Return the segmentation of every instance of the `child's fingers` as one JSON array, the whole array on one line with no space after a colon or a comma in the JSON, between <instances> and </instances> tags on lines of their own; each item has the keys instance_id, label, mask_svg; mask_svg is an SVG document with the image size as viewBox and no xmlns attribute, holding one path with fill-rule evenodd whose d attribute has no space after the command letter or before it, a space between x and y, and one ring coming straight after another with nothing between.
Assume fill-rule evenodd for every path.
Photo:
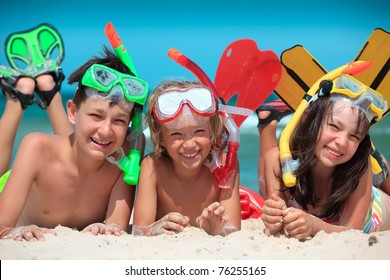
<instances>
[{"instance_id":1,"label":"child's fingers","mask_svg":"<svg viewBox=\"0 0 390 280\"><path fill-rule=\"evenodd\" d=\"M171 212L166 216L166 220L169 221L170 221L183 226L187 226L189 222L189 217L185 216L180 213L176 212Z\"/></svg>"},{"instance_id":2,"label":"child's fingers","mask_svg":"<svg viewBox=\"0 0 390 280\"><path fill-rule=\"evenodd\" d=\"M172 231L175 232L179 232L183 231L184 227L182 225L175 222L169 221L165 221L162 226L162 230Z\"/></svg>"},{"instance_id":3,"label":"child's fingers","mask_svg":"<svg viewBox=\"0 0 390 280\"><path fill-rule=\"evenodd\" d=\"M225 212L225 210L224 206L220 205L213 211L214 215L219 216Z\"/></svg>"},{"instance_id":4,"label":"child's fingers","mask_svg":"<svg viewBox=\"0 0 390 280\"><path fill-rule=\"evenodd\" d=\"M221 225L223 226L229 223L230 219L229 215L223 215L221 218Z\"/></svg>"},{"instance_id":5,"label":"child's fingers","mask_svg":"<svg viewBox=\"0 0 390 280\"><path fill-rule=\"evenodd\" d=\"M90 233L94 235L98 235L99 234L101 229L99 225L99 224L96 223L94 224L89 225L81 231L84 233Z\"/></svg>"},{"instance_id":6,"label":"child's fingers","mask_svg":"<svg viewBox=\"0 0 390 280\"><path fill-rule=\"evenodd\" d=\"M219 208L221 205L219 202L214 202L207 207L208 211L212 212Z\"/></svg>"},{"instance_id":7,"label":"child's fingers","mask_svg":"<svg viewBox=\"0 0 390 280\"><path fill-rule=\"evenodd\" d=\"M269 200L272 200L278 203L279 204L275 204L277 208L285 209L287 208L286 203L284 200L275 194L272 194Z\"/></svg>"},{"instance_id":8,"label":"child's fingers","mask_svg":"<svg viewBox=\"0 0 390 280\"><path fill-rule=\"evenodd\" d=\"M268 205L271 203L266 203L262 208L262 213L263 215L272 216L276 216L281 218L283 217L282 213L283 210L279 208L276 208Z\"/></svg>"},{"instance_id":9,"label":"child's fingers","mask_svg":"<svg viewBox=\"0 0 390 280\"><path fill-rule=\"evenodd\" d=\"M12 239L18 241L24 241L22 240L31 241L37 241L37 240L41 241L45 240L44 235L46 233L48 233L56 235L56 233L54 229L41 228L34 225L30 225L32 226L26 226L18 227L9 232L6 236L3 237L3 239Z\"/></svg>"},{"instance_id":10,"label":"child's fingers","mask_svg":"<svg viewBox=\"0 0 390 280\"><path fill-rule=\"evenodd\" d=\"M285 206L285 204L283 200L276 200L272 199L268 199L264 202L264 206L265 206L276 209L283 210Z\"/></svg>"},{"instance_id":11,"label":"child's fingers","mask_svg":"<svg viewBox=\"0 0 390 280\"><path fill-rule=\"evenodd\" d=\"M310 236L310 225L306 215L302 210L293 208L288 208L286 212L284 217L284 221L286 234L298 239L301 240L305 239Z\"/></svg>"},{"instance_id":12,"label":"child's fingers","mask_svg":"<svg viewBox=\"0 0 390 280\"><path fill-rule=\"evenodd\" d=\"M111 235L120 236L124 234L125 234L125 230L124 232L120 227L120 226L113 224L112 225L108 225L105 229L104 234L107 235Z\"/></svg>"}]
</instances>

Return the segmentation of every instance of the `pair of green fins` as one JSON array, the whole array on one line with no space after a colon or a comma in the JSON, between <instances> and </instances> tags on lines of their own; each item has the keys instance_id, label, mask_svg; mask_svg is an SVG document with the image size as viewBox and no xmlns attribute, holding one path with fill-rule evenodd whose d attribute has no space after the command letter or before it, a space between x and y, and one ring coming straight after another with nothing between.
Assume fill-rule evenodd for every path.
<instances>
[{"instance_id":1,"label":"pair of green fins","mask_svg":"<svg viewBox=\"0 0 390 280\"><path fill-rule=\"evenodd\" d=\"M301 45L296 45L291 48L286 50L281 54L282 72L281 80L275 89L275 93L294 111L297 109L305 95L314 84L323 76L327 74L327 70ZM382 29L378 28L373 31L353 61L372 61L371 67L364 71L354 75L355 78L380 93L390 104L390 76L389 72L390 64L390 33ZM380 155L373 145L373 149L371 159L374 175L378 175L387 176L388 171L382 160ZM383 117L390 113L388 109L383 115Z\"/></svg>"}]
</instances>

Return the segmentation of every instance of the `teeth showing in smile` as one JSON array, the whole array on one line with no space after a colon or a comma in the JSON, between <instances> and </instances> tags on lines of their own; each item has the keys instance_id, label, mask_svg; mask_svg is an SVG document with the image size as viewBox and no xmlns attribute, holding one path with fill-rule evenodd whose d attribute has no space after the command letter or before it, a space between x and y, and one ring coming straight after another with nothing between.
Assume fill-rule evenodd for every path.
<instances>
[{"instance_id":1,"label":"teeth showing in smile","mask_svg":"<svg viewBox=\"0 0 390 280\"><path fill-rule=\"evenodd\" d=\"M339 157L343 154L338 153L333 150L332 150L328 147L325 148L327 152L335 156L335 157Z\"/></svg>"},{"instance_id":2,"label":"teeth showing in smile","mask_svg":"<svg viewBox=\"0 0 390 280\"><path fill-rule=\"evenodd\" d=\"M109 142L103 141L105 142L101 141L100 141L94 138L91 138L92 142L93 142L100 145L107 145L111 143Z\"/></svg>"},{"instance_id":3,"label":"teeth showing in smile","mask_svg":"<svg viewBox=\"0 0 390 280\"><path fill-rule=\"evenodd\" d=\"M198 152L193 152L195 153L187 154L182 154L183 157L188 158L193 158L197 156Z\"/></svg>"}]
</instances>

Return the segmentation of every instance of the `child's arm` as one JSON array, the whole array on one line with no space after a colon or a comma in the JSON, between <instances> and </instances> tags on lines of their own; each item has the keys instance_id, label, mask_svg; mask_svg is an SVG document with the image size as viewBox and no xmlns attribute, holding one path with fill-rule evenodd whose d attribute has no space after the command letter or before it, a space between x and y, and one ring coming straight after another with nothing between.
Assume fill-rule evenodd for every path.
<instances>
[{"instance_id":1,"label":"child's arm","mask_svg":"<svg viewBox=\"0 0 390 280\"><path fill-rule=\"evenodd\" d=\"M265 191L266 199L263 206L262 211L262 215L261 217L265 226L267 234L275 234L283 230L284 227L283 222L283 218L282 211L288 207L286 207L287 199L285 193L281 191L282 187L282 183L277 176L281 174L280 159L280 155L278 147L274 147L269 150L264 156L264 161Z\"/></svg>"},{"instance_id":2,"label":"child's arm","mask_svg":"<svg viewBox=\"0 0 390 280\"><path fill-rule=\"evenodd\" d=\"M126 184L123 180L123 172L117 180L113 189L111 193L110 200L107 211L106 224L116 224L120 226L126 232L129 224L131 213L134 203L136 188L136 186Z\"/></svg>"},{"instance_id":3,"label":"child's arm","mask_svg":"<svg viewBox=\"0 0 390 280\"><path fill-rule=\"evenodd\" d=\"M106 217L105 223L95 223L87 226L82 232L88 232L97 235L97 234L114 235L119 236L124 234L128 231L130 217L134 202L135 192L135 186L130 185L126 184L123 180L123 173L121 173L116 182L112 190L108 207Z\"/></svg>"},{"instance_id":4,"label":"child's arm","mask_svg":"<svg viewBox=\"0 0 390 280\"><path fill-rule=\"evenodd\" d=\"M145 235L146 226L150 225L155 221L157 205L156 181L155 172L155 162L150 156L146 156L141 162L141 168L137 193L134 209L133 230L133 235Z\"/></svg>"},{"instance_id":5,"label":"child's arm","mask_svg":"<svg viewBox=\"0 0 390 280\"><path fill-rule=\"evenodd\" d=\"M146 156L141 163L141 170L136 201L135 204L134 212L133 235L146 235L148 236L164 234L174 234L182 231L189 223L189 218L179 213L174 212L169 213L156 222L157 208L157 196L156 161L149 156Z\"/></svg>"},{"instance_id":6,"label":"child's arm","mask_svg":"<svg viewBox=\"0 0 390 280\"><path fill-rule=\"evenodd\" d=\"M289 208L284 211L284 217L283 219L285 231L291 236L301 240L314 235L322 230L328 233L335 232L339 232L351 229L362 229L363 224L369 208L370 207L372 186L372 175L370 162L367 170L360 180L357 189L351 194L349 199L342 212L338 225L331 224L299 209L293 208Z\"/></svg>"},{"instance_id":7,"label":"child's arm","mask_svg":"<svg viewBox=\"0 0 390 280\"><path fill-rule=\"evenodd\" d=\"M286 201L285 193L281 191L282 187L282 183L278 177L282 172L280 162L280 155L278 147L274 147L267 152L264 157L265 163L264 162L265 195L266 195L265 199L270 198L274 194L280 197Z\"/></svg>"},{"instance_id":8,"label":"child's arm","mask_svg":"<svg viewBox=\"0 0 390 280\"><path fill-rule=\"evenodd\" d=\"M45 228L40 228L36 226L26 226L14 228L16 225L21 215L29 194L36 175L40 167L40 158L44 144L39 133L33 133L24 137L19 147L14 161L12 170L4 189L0 196L0 230L2 233L0 238L31 241L34 240L44 240L43 233L51 233L55 234L55 230L49 230Z\"/></svg>"},{"instance_id":9,"label":"child's arm","mask_svg":"<svg viewBox=\"0 0 390 280\"><path fill-rule=\"evenodd\" d=\"M210 205L203 210L201 215L197 217L196 221L199 227L205 230L208 234L213 235L220 235L225 236L233 232L241 229L241 213L239 191L239 171L237 171L234 178L234 182L232 187L227 189L220 189L219 202L215 202ZM239 169L238 162L237 164L237 169Z\"/></svg>"}]
</instances>

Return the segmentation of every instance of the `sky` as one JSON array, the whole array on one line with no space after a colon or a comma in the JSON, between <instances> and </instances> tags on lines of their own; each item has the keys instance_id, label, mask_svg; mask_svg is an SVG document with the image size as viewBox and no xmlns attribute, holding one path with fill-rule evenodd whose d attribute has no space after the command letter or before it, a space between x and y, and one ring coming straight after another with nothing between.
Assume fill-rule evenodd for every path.
<instances>
[{"instance_id":1,"label":"sky","mask_svg":"<svg viewBox=\"0 0 390 280\"><path fill-rule=\"evenodd\" d=\"M282 51L298 44L303 45L326 69L330 70L353 60L365 41L377 26L390 32L390 4L383 0L360 1L337 1L333 0L323 1L283 1L237 0L214 1L210 0L186 1L143 1L121 0L104 2L100 1L67 0L63 1L22 1L7 1L2 4L0 39L3 45L7 36L11 33L28 29L45 22L52 24L59 30L65 44L65 57L62 65L66 78L82 64L93 56L101 54L103 45L109 45L104 33L104 27L108 22L112 22L135 64L140 77L149 82L151 89L163 80L172 78L185 79L196 79L191 73L167 57L167 53L170 48L176 48L195 62L214 80L220 58L225 48L233 41L245 38L255 40L260 50L272 50L279 56ZM66 80L63 84L63 92L73 92L76 85L68 85ZM0 52L0 64L8 65L3 48Z\"/></svg>"}]
</instances>

